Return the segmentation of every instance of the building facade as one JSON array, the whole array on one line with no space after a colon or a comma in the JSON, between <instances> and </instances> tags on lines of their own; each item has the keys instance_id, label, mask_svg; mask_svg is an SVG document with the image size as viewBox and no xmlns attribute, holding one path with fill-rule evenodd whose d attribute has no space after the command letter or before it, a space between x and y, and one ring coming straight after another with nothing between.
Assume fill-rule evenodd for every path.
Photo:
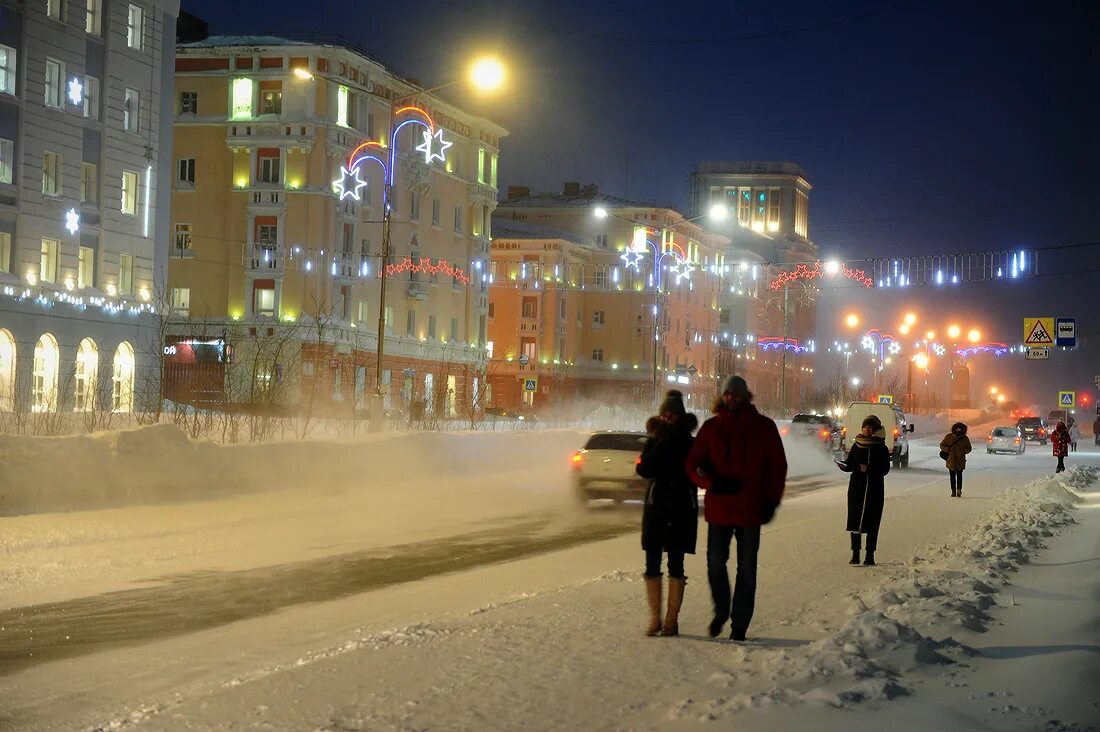
<instances>
[{"instance_id":1,"label":"building facade","mask_svg":"<svg viewBox=\"0 0 1100 732\"><path fill-rule=\"evenodd\" d=\"M0 413L128 412L150 406L158 396L160 345L154 299L163 286L168 234L173 39L178 3L174 0L0 0Z\"/></svg>"},{"instance_id":2,"label":"building facade","mask_svg":"<svg viewBox=\"0 0 1100 732\"><path fill-rule=\"evenodd\" d=\"M501 138L507 131L397 77L375 60L350 49L267 37L213 37L177 48L172 245L167 291L172 313L166 368L170 398L188 402L228 401L291 410L316 407L323 413L346 414L365 409L376 388L379 315L385 318L381 392L389 410L420 408L447 418L476 409L484 379L488 300L486 269ZM384 304L380 308L384 202L389 197L390 245ZM350 171L352 152L374 150L372 159ZM425 142L425 126L436 134ZM414 117L426 124L404 125Z\"/></svg>"}]
</instances>

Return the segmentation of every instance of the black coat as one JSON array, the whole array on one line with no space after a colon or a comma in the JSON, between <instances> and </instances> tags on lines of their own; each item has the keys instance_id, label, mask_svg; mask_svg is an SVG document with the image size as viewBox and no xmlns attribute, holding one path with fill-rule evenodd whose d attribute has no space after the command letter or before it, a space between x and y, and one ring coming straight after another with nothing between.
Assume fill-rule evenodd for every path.
<instances>
[{"instance_id":1,"label":"black coat","mask_svg":"<svg viewBox=\"0 0 1100 732\"><path fill-rule=\"evenodd\" d=\"M674 427L665 427L661 434L647 440L636 470L641 477L650 479L642 520L642 549L657 549L695 554L698 525L698 510L697 487L687 476L685 462L694 439L689 431L693 415L688 415L689 420Z\"/></svg>"},{"instance_id":2,"label":"black coat","mask_svg":"<svg viewBox=\"0 0 1100 732\"><path fill-rule=\"evenodd\" d=\"M883 441L876 440L871 444L861 444L865 438L860 438L852 447L844 463L844 470L851 473L847 497L847 531L877 535L881 521L884 505L884 477L890 472L891 456ZM863 472L859 467L864 464L868 465L868 472Z\"/></svg>"}]
</instances>

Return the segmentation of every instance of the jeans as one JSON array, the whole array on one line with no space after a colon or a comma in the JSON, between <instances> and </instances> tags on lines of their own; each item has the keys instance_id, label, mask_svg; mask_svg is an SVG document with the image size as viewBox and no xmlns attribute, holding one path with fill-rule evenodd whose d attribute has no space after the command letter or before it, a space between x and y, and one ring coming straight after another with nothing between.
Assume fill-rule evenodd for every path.
<instances>
[{"instance_id":1,"label":"jeans","mask_svg":"<svg viewBox=\"0 0 1100 732\"><path fill-rule=\"evenodd\" d=\"M685 579L684 561L685 553L677 551L668 551L668 560L667 564L669 577L679 579ZM660 577L663 551L659 549L646 549L646 566L645 577Z\"/></svg>"},{"instance_id":2,"label":"jeans","mask_svg":"<svg viewBox=\"0 0 1100 732\"><path fill-rule=\"evenodd\" d=\"M963 485L963 470L950 470L949 473L952 493L961 492Z\"/></svg>"},{"instance_id":3,"label":"jeans","mask_svg":"<svg viewBox=\"0 0 1100 732\"><path fill-rule=\"evenodd\" d=\"M723 617L728 613L734 628L748 629L754 610L757 575L757 564L761 532L761 527L738 527L708 524L707 564L709 581L716 618ZM729 576L727 570L731 542L735 537L737 542L736 555L736 576L731 605Z\"/></svg>"}]
</instances>

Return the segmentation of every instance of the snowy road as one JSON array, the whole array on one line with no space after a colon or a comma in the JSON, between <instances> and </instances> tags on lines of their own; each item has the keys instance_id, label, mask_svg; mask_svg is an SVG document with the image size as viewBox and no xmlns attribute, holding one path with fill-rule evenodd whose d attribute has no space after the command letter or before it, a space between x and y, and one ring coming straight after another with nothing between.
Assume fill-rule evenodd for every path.
<instances>
[{"instance_id":1,"label":"snowy road","mask_svg":"<svg viewBox=\"0 0 1100 732\"><path fill-rule=\"evenodd\" d=\"M670 707L669 690L734 670L750 651L692 639L708 616L703 554L688 559L689 586L680 641L638 641L642 613L636 507L580 511L573 504L562 457L577 440L567 435L556 439L544 462L447 479L445 496L425 484L405 485L400 496L292 489L176 504L5 518L0 575L0 727L34 730L134 725L146 729L322 729L660 727L652 706ZM924 544L946 538L992 508L995 494L1048 472L1051 460L1044 449L1020 457L973 455L965 500L947 499L946 478L932 446L917 446L912 468L892 473L878 569L848 568L843 523L844 475L801 468L777 520L765 530L755 636L775 648L796 648L835 631L845 620L852 594L871 591ZM671 677L637 673L654 665L669 665ZM547 443L545 435L507 438ZM1079 454L1078 458L1100 463L1100 454ZM531 480L554 469L560 477Z\"/></svg>"}]
</instances>

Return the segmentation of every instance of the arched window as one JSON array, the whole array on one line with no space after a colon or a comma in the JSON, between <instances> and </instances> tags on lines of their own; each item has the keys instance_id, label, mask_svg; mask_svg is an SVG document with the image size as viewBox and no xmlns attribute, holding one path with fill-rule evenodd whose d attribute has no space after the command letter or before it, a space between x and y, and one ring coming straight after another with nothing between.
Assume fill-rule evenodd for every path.
<instances>
[{"instance_id":1,"label":"arched window","mask_svg":"<svg viewBox=\"0 0 1100 732\"><path fill-rule=\"evenodd\" d=\"M133 412L135 369L135 357L133 347L126 341L120 343L114 354L113 363L112 390L112 411L117 412Z\"/></svg>"},{"instance_id":2,"label":"arched window","mask_svg":"<svg viewBox=\"0 0 1100 732\"><path fill-rule=\"evenodd\" d=\"M78 349L74 369L74 411L82 412L95 410L98 372L98 348L93 340L86 338L81 341Z\"/></svg>"},{"instance_id":3,"label":"arched window","mask_svg":"<svg viewBox=\"0 0 1100 732\"><path fill-rule=\"evenodd\" d=\"M0 329L0 412L7 412L14 411L16 348L16 343L10 332L4 329Z\"/></svg>"},{"instance_id":4,"label":"arched window","mask_svg":"<svg viewBox=\"0 0 1100 732\"><path fill-rule=\"evenodd\" d=\"M57 406L57 399L60 353L56 339L51 334L47 333L42 335L36 344L34 353L31 412L40 413L54 411Z\"/></svg>"}]
</instances>

